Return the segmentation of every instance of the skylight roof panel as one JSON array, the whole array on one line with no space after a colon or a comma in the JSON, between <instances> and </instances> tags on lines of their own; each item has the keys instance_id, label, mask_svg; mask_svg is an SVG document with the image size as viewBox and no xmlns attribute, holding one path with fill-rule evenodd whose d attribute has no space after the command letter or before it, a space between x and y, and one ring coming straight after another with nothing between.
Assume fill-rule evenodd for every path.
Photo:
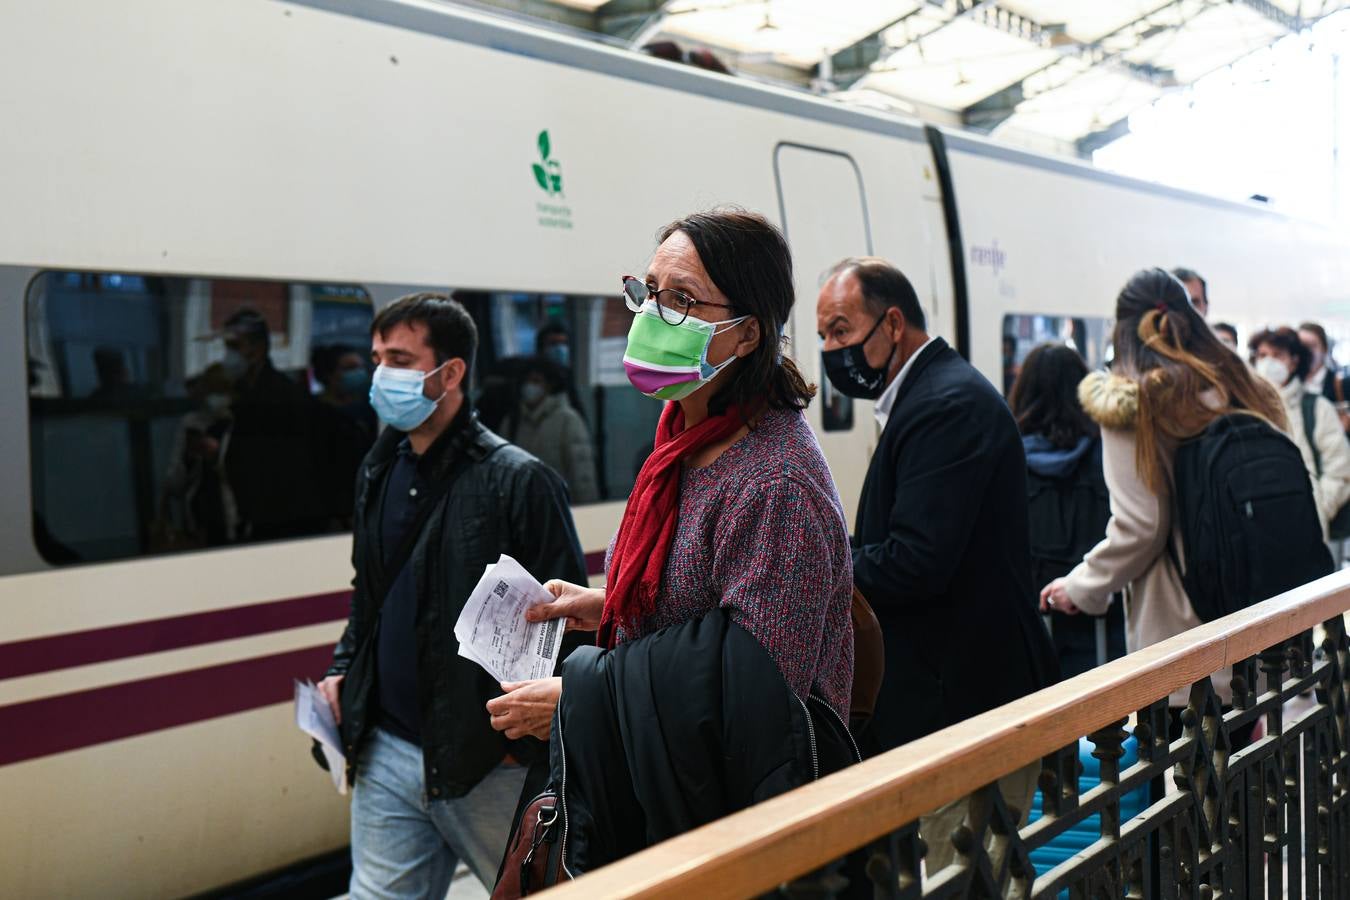
<instances>
[{"instance_id":1,"label":"skylight roof panel","mask_svg":"<svg viewBox=\"0 0 1350 900\"><path fill-rule=\"evenodd\" d=\"M807 0L769 0L765 2L729 2L725 0L689 0L668 8L662 32L743 53L768 54L785 63L803 66L813 65L828 53L836 52L884 28L919 7L919 0L835 0L828 4Z\"/></svg>"},{"instance_id":2,"label":"skylight roof panel","mask_svg":"<svg viewBox=\"0 0 1350 900\"><path fill-rule=\"evenodd\" d=\"M1075 141L1086 135L1100 131L1160 97L1163 93L1160 88L1127 74L1111 71L1109 67L1096 69L1058 88L1038 95L1019 104L1014 115L1005 122L1003 127L1027 130L1052 136L1065 141Z\"/></svg>"},{"instance_id":3,"label":"skylight roof panel","mask_svg":"<svg viewBox=\"0 0 1350 900\"><path fill-rule=\"evenodd\" d=\"M965 20L958 20L889 55L865 80L865 85L953 110L964 109L1059 59L1057 53L1020 38Z\"/></svg>"},{"instance_id":4,"label":"skylight roof panel","mask_svg":"<svg viewBox=\"0 0 1350 900\"><path fill-rule=\"evenodd\" d=\"M1003 0L1002 6L1043 25L1063 25L1068 36L1077 41L1087 43L1095 41L1122 28L1165 5L1171 0Z\"/></svg>"},{"instance_id":5,"label":"skylight roof panel","mask_svg":"<svg viewBox=\"0 0 1350 900\"><path fill-rule=\"evenodd\" d=\"M1179 82L1188 83L1278 39L1284 32L1280 26L1245 6L1229 4L1207 9L1177 28L1171 29L1148 40L1125 56L1129 61L1174 71Z\"/></svg>"}]
</instances>

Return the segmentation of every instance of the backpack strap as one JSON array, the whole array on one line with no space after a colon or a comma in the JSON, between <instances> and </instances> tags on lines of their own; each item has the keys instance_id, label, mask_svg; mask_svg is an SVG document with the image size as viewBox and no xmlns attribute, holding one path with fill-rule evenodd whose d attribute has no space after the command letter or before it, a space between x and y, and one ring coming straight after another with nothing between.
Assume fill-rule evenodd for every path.
<instances>
[{"instance_id":1,"label":"backpack strap","mask_svg":"<svg viewBox=\"0 0 1350 900\"><path fill-rule=\"evenodd\" d=\"M1301 398L1301 413L1303 430L1312 454L1316 472L1319 478L1322 473L1322 465L1315 438L1316 420L1316 409L1317 395L1305 392ZM1337 379L1337 391L1340 392L1339 379Z\"/></svg>"}]
</instances>

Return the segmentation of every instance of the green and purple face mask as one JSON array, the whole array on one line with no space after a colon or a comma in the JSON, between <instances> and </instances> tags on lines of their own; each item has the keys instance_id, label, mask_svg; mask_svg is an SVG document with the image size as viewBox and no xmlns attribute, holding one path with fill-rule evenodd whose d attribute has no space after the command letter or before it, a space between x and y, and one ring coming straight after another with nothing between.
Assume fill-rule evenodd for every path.
<instances>
[{"instance_id":1,"label":"green and purple face mask","mask_svg":"<svg viewBox=\"0 0 1350 900\"><path fill-rule=\"evenodd\" d=\"M721 370L737 358L733 355L716 366L707 361L708 348L714 336L750 317L746 316L715 322L708 322L691 317L676 325L671 325L662 320L655 300L647 300L634 316L623 361L628 378L635 388L647 396L666 401L676 401L686 398L713 379Z\"/></svg>"}]
</instances>

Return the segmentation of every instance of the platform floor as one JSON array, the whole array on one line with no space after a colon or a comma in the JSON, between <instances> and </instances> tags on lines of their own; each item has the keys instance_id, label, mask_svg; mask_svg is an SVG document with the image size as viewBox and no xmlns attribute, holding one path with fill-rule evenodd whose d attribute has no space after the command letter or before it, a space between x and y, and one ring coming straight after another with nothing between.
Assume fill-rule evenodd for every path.
<instances>
[{"instance_id":1,"label":"platform floor","mask_svg":"<svg viewBox=\"0 0 1350 900\"><path fill-rule=\"evenodd\" d=\"M445 900L488 900L490 894L472 874L467 867L461 864L457 869L454 875L454 879ZM344 894L332 900L349 900L349 895Z\"/></svg>"}]
</instances>

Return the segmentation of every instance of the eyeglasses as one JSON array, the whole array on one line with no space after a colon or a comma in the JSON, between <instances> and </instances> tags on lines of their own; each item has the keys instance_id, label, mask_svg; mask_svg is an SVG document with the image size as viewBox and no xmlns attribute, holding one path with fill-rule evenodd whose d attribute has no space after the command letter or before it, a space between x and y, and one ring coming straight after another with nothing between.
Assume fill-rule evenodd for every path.
<instances>
[{"instance_id":1,"label":"eyeglasses","mask_svg":"<svg viewBox=\"0 0 1350 900\"><path fill-rule=\"evenodd\" d=\"M635 313L641 312L646 301L650 299L656 302L660 318L668 325L677 326L684 322L695 305L702 304L728 309L734 309L733 305L704 300L698 300L680 291L671 288L654 290L642 280L632 276L624 276L622 280L625 303L628 309Z\"/></svg>"}]
</instances>

